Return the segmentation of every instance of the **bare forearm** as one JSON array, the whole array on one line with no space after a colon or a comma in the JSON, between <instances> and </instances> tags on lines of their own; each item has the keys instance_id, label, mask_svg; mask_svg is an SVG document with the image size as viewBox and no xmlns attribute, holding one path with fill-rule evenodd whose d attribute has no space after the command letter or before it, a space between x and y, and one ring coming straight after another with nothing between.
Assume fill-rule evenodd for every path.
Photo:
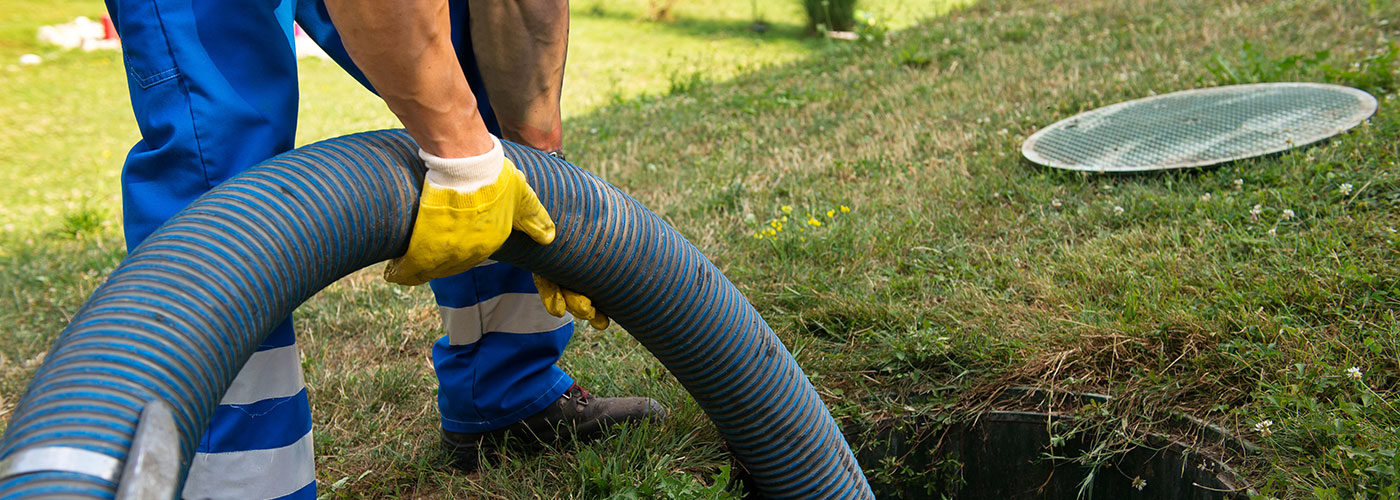
<instances>
[{"instance_id":1,"label":"bare forearm","mask_svg":"<svg viewBox=\"0 0 1400 500\"><path fill-rule=\"evenodd\" d=\"M349 54L409 133L425 151L444 158L467 157L491 150L492 144L476 105L476 101L458 63L451 41L451 28L447 0L327 0L326 5Z\"/></svg>"},{"instance_id":2,"label":"bare forearm","mask_svg":"<svg viewBox=\"0 0 1400 500\"><path fill-rule=\"evenodd\" d=\"M568 0L476 0L469 3L474 51L504 137L544 150L558 150L562 145L562 128L559 104L567 49L568 27Z\"/></svg>"}]
</instances>

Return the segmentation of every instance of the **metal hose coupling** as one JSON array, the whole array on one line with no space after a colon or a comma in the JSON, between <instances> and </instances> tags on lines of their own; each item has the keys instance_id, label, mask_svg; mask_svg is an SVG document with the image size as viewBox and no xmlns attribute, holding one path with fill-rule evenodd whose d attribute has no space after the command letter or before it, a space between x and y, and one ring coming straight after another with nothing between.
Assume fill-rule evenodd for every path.
<instances>
[{"instance_id":1,"label":"metal hose coupling","mask_svg":"<svg viewBox=\"0 0 1400 500\"><path fill-rule=\"evenodd\" d=\"M140 414L131 448L125 461L106 454L75 447L54 445L23 449L0 461L0 482L34 473L67 473L85 476L116 485L116 500L174 499L182 481L178 431L169 406L161 400L153 400L145 405Z\"/></svg>"}]
</instances>

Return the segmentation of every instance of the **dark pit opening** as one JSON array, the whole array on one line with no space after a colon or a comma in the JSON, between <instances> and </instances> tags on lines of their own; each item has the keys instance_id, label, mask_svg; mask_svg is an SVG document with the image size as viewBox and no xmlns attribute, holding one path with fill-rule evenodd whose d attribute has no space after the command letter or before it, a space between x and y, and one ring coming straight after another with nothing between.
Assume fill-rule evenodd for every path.
<instances>
[{"instance_id":1,"label":"dark pit opening","mask_svg":"<svg viewBox=\"0 0 1400 500\"><path fill-rule=\"evenodd\" d=\"M844 429L878 499L930 499L949 498L963 500L1048 499L1173 499L1205 500L1249 498L1242 481L1219 456L1249 454L1255 447L1195 418L1183 417L1181 425L1193 427L1196 448L1155 435L1129 441L1087 431L1073 432L1076 420L1062 412L993 409L980 414L973 422L947 424L928 418L891 419L860 429ZM992 407L1044 406L1050 393L1036 389L1012 388L1001 396L1018 403ZM1087 393L1064 396L1089 404L1108 401L1109 397ZM745 483L746 499L762 499L741 472L737 477Z\"/></svg>"}]
</instances>

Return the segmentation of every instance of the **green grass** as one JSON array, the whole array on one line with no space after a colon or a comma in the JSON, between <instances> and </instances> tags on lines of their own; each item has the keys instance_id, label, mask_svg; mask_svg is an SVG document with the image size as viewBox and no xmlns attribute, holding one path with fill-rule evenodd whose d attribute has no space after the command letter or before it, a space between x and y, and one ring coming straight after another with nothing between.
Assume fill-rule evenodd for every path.
<instances>
[{"instance_id":1,"label":"green grass","mask_svg":"<svg viewBox=\"0 0 1400 500\"><path fill-rule=\"evenodd\" d=\"M58 228L56 222L75 210L101 210L115 217L120 212L119 163L138 136L128 105L120 55L109 50L87 53L42 44L36 36L38 26L66 23L79 14L96 20L104 11L101 2L90 0L51 2L23 0L9 3L0 15L0 91L7 98L0 105L0 152L0 196L6 209L0 212L0 233L34 234ZM641 22L647 3L643 0L620 2L580 2L572 6L570 55L562 106L566 119L645 95L655 96L720 82L762 67L792 62L818 54L832 43L802 36L802 17L796 2L789 6L760 6L758 13L770 26L764 35L751 30L754 9L738 0L698 0L679 3L672 23ZM386 107L330 61L302 59L301 69L298 145L355 131L398 126ZM863 8L878 16L881 26L897 28L970 2L966 0L915 1L878 0ZM37 66L19 66L18 56L28 53L40 55L45 62Z\"/></svg>"},{"instance_id":2,"label":"green grass","mask_svg":"<svg viewBox=\"0 0 1400 500\"><path fill-rule=\"evenodd\" d=\"M797 7L763 6L768 35L746 31L754 16L745 2L680 3L673 25L639 22L645 3L576 2L566 110L569 157L618 185L676 226L739 286L789 346L839 418L854 425L913 415L962 420L1001 387L1024 384L1117 395L1104 412L1085 419L1129 442L1173 430L1166 423L1175 412L1204 417L1262 445L1262 456L1226 456L1262 497L1393 498L1400 371L1400 234L1400 119L1396 119L1400 4L1372 1L1235 3L1222 0L1128 1L991 0L918 25L900 24L887 43L842 44L801 38ZM298 311L304 362L314 406L322 492L329 498L607 498L618 495L702 497L728 463L714 430L673 378L622 331L581 329L561 364L599 394L647 393L675 410L665 424L629 429L601 442L533 453L516 450L479 474L463 475L444 466L435 442L434 384L426 356L439 325L427 291L386 286L370 268L329 288ZM116 160L134 136L114 55L63 54L46 64L3 73L0 210L0 318L15 332L0 344L0 394L10 408L51 337L122 256L116 225ZM1020 160L1017 147L1035 129L1077 112L1131 98L1215 84L1288 79L1363 86L1382 100L1371 122L1322 145L1207 169L1144 175L1089 175L1039 169ZM393 124L391 117L329 63L305 61L302 141ZM18 52L13 20L5 19L0 56ZM786 214L789 218L778 238L753 236ZM25 7L35 19L49 10Z\"/></svg>"}]
</instances>

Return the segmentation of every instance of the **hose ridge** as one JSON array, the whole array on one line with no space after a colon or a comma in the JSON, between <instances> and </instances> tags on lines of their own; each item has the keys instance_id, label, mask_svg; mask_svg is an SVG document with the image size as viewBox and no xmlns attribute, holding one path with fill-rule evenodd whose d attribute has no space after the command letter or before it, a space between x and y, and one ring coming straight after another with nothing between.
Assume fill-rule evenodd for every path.
<instances>
[{"instance_id":1,"label":"hose ridge","mask_svg":"<svg viewBox=\"0 0 1400 500\"><path fill-rule=\"evenodd\" d=\"M134 251L74 315L15 409L0 448L0 457L43 446L73 446L125 460L140 413L145 403L160 399L172 407L185 468L224 390L273 327L312 294L353 271L401 254L406 248L423 174L414 144L401 129L355 134L306 146L264 162L221 184L171 219ZM522 267L592 298L596 306L648 347L696 399L764 495L770 498L874 498L834 420L790 353L744 296L703 254L640 203L585 170L508 141L505 149L556 221L556 242L542 247L520 233L513 234L492 258ZM116 485L74 472L45 471L0 478L0 498L68 497L112 499Z\"/></svg>"}]
</instances>

